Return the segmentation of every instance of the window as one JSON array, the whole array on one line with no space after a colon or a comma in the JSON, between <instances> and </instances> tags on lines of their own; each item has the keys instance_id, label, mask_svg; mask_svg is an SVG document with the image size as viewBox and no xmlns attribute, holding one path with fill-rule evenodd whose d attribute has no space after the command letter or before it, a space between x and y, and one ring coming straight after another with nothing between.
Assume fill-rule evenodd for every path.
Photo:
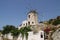
<instances>
[{"instance_id":1,"label":"window","mask_svg":"<svg viewBox=\"0 0 60 40\"><path fill-rule=\"evenodd\" d=\"M27 22L26 25L27 27Z\"/></svg>"},{"instance_id":2,"label":"window","mask_svg":"<svg viewBox=\"0 0 60 40\"><path fill-rule=\"evenodd\" d=\"M29 17L30 19L30 14Z\"/></svg>"},{"instance_id":3,"label":"window","mask_svg":"<svg viewBox=\"0 0 60 40\"><path fill-rule=\"evenodd\" d=\"M31 23L34 24L34 22Z\"/></svg>"},{"instance_id":4,"label":"window","mask_svg":"<svg viewBox=\"0 0 60 40\"><path fill-rule=\"evenodd\" d=\"M28 25L30 25L30 22L28 22Z\"/></svg>"},{"instance_id":5,"label":"window","mask_svg":"<svg viewBox=\"0 0 60 40\"><path fill-rule=\"evenodd\" d=\"M41 38L43 38L43 35L41 33Z\"/></svg>"},{"instance_id":6,"label":"window","mask_svg":"<svg viewBox=\"0 0 60 40\"><path fill-rule=\"evenodd\" d=\"M43 38L43 34L41 32L41 38Z\"/></svg>"},{"instance_id":7,"label":"window","mask_svg":"<svg viewBox=\"0 0 60 40\"><path fill-rule=\"evenodd\" d=\"M45 39L48 39L48 36L45 36Z\"/></svg>"}]
</instances>

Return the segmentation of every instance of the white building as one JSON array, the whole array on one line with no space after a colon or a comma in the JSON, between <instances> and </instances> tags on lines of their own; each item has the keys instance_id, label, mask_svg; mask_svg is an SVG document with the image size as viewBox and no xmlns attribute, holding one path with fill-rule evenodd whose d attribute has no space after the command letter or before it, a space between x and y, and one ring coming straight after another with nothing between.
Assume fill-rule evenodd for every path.
<instances>
[{"instance_id":1,"label":"white building","mask_svg":"<svg viewBox=\"0 0 60 40\"><path fill-rule=\"evenodd\" d=\"M21 27L25 27L31 25L31 28L34 30L30 32L28 32L29 36L28 34L28 40L44 40L44 31L41 30L42 27L42 30L45 25L41 23L38 22L38 15L36 11L34 10L29 12L28 11L27 19L21 23L23 24L19 25L21 26L17 28L20 29ZM21 33L20 36L19 35L18 40L22 40ZM36 33L32 32L35 30L39 31ZM27 40L25 38L24 36L24 40Z\"/></svg>"},{"instance_id":2,"label":"white building","mask_svg":"<svg viewBox=\"0 0 60 40\"><path fill-rule=\"evenodd\" d=\"M29 32L28 40L44 40L44 32L43 31L39 31L38 33Z\"/></svg>"},{"instance_id":3,"label":"white building","mask_svg":"<svg viewBox=\"0 0 60 40\"><path fill-rule=\"evenodd\" d=\"M20 26L21 27L29 26L29 25L33 26L38 25L38 19L37 12L35 11L30 11L29 13L28 11L27 19L25 21L24 20ZM19 27L19 29L20 29L20 28Z\"/></svg>"},{"instance_id":4,"label":"white building","mask_svg":"<svg viewBox=\"0 0 60 40\"><path fill-rule=\"evenodd\" d=\"M44 40L44 32L42 31L37 32L39 33L35 33L32 31L30 32L28 32L28 40ZM21 34L20 34L17 40L22 40ZM23 39L24 40L26 40L25 35Z\"/></svg>"},{"instance_id":5,"label":"white building","mask_svg":"<svg viewBox=\"0 0 60 40\"><path fill-rule=\"evenodd\" d=\"M38 20L38 14L35 10L31 10L33 11L28 12L27 19L22 22L22 24L17 28L20 29L22 27L29 26L29 25L33 28L37 27L39 29L40 27L40 29L45 27L46 25L42 23L39 23Z\"/></svg>"}]
</instances>

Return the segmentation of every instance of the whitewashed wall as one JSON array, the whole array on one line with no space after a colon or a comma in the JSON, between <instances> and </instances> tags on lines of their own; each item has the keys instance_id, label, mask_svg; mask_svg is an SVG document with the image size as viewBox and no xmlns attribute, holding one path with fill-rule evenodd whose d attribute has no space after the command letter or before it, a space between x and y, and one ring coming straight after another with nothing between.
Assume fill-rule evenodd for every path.
<instances>
[{"instance_id":1,"label":"whitewashed wall","mask_svg":"<svg viewBox=\"0 0 60 40\"><path fill-rule=\"evenodd\" d=\"M29 33L28 40L44 40L44 32L42 31L37 32L39 33L33 34L33 32L27 32ZM41 38L41 37L41 32L43 36L43 38Z\"/></svg>"}]
</instances>

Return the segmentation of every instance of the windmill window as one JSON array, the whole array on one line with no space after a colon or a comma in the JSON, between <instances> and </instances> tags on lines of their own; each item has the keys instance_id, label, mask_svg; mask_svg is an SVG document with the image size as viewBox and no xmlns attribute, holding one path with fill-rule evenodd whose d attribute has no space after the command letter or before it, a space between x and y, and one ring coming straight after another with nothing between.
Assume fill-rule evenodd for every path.
<instances>
[{"instance_id":1,"label":"windmill window","mask_svg":"<svg viewBox=\"0 0 60 40\"><path fill-rule=\"evenodd\" d=\"M30 25L30 22L27 23Z\"/></svg>"},{"instance_id":2,"label":"windmill window","mask_svg":"<svg viewBox=\"0 0 60 40\"><path fill-rule=\"evenodd\" d=\"M30 14L29 17L30 19Z\"/></svg>"}]
</instances>

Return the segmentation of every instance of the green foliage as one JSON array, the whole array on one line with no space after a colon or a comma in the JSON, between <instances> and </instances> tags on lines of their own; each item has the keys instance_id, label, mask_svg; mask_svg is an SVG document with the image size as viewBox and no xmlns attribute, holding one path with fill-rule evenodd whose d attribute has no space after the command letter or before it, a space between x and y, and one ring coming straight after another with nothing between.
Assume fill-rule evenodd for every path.
<instances>
[{"instance_id":1,"label":"green foliage","mask_svg":"<svg viewBox=\"0 0 60 40\"><path fill-rule=\"evenodd\" d=\"M3 27L2 34L4 35L5 34L9 34L7 33L11 32L11 30L15 29L15 26L11 25L7 25Z\"/></svg>"},{"instance_id":2,"label":"green foliage","mask_svg":"<svg viewBox=\"0 0 60 40\"><path fill-rule=\"evenodd\" d=\"M26 40L27 40L28 36L28 32L32 30L31 29L28 25L28 27L22 27L20 30L21 36L22 34L22 39L24 38L24 34L26 36Z\"/></svg>"},{"instance_id":3,"label":"green foliage","mask_svg":"<svg viewBox=\"0 0 60 40\"><path fill-rule=\"evenodd\" d=\"M60 20L55 20L53 23L53 25L56 25L60 24Z\"/></svg>"},{"instance_id":4,"label":"green foliage","mask_svg":"<svg viewBox=\"0 0 60 40\"><path fill-rule=\"evenodd\" d=\"M23 27L18 31L21 33L22 37L24 37L24 27Z\"/></svg>"},{"instance_id":5,"label":"green foliage","mask_svg":"<svg viewBox=\"0 0 60 40\"><path fill-rule=\"evenodd\" d=\"M28 38L28 33L27 32L25 33L26 39L27 40Z\"/></svg>"},{"instance_id":6,"label":"green foliage","mask_svg":"<svg viewBox=\"0 0 60 40\"><path fill-rule=\"evenodd\" d=\"M9 33L11 33L11 31L16 29L16 27L12 25L8 25L4 26L2 31L1 32L3 35L3 40L4 40L4 35ZM7 39L7 35L6 36Z\"/></svg>"},{"instance_id":7,"label":"green foliage","mask_svg":"<svg viewBox=\"0 0 60 40\"><path fill-rule=\"evenodd\" d=\"M31 31L30 27L24 27L24 33L26 37L26 40L27 40L28 36L28 32Z\"/></svg>"},{"instance_id":8,"label":"green foliage","mask_svg":"<svg viewBox=\"0 0 60 40\"><path fill-rule=\"evenodd\" d=\"M19 31L18 28L14 27L16 26L11 25L8 25L4 26L2 31L0 32L4 35L10 33L12 33L13 37L13 40L14 40L14 38L18 37L20 33L22 36L22 40L24 37L25 36L26 36L26 40L27 40L28 36L28 32L32 30L31 29L29 25L28 27L26 26L27 27L22 27Z\"/></svg>"},{"instance_id":9,"label":"green foliage","mask_svg":"<svg viewBox=\"0 0 60 40\"><path fill-rule=\"evenodd\" d=\"M11 30L12 35L15 37L17 36L17 38L19 34L19 30L17 28L13 30Z\"/></svg>"},{"instance_id":10,"label":"green foliage","mask_svg":"<svg viewBox=\"0 0 60 40\"><path fill-rule=\"evenodd\" d=\"M58 21L60 18L60 16L57 16Z\"/></svg>"},{"instance_id":11,"label":"green foliage","mask_svg":"<svg viewBox=\"0 0 60 40\"><path fill-rule=\"evenodd\" d=\"M50 24L52 23L53 19L51 19L47 22Z\"/></svg>"},{"instance_id":12,"label":"green foliage","mask_svg":"<svg viewBox=\"0 0 60 40\"><path fill-rule=\"evenodd\" d=\"M50 24L56 25L60 24L60 16L56 16L58 17L55 19L51 19L47 22Z\"/></svg>"}]
</instances>

